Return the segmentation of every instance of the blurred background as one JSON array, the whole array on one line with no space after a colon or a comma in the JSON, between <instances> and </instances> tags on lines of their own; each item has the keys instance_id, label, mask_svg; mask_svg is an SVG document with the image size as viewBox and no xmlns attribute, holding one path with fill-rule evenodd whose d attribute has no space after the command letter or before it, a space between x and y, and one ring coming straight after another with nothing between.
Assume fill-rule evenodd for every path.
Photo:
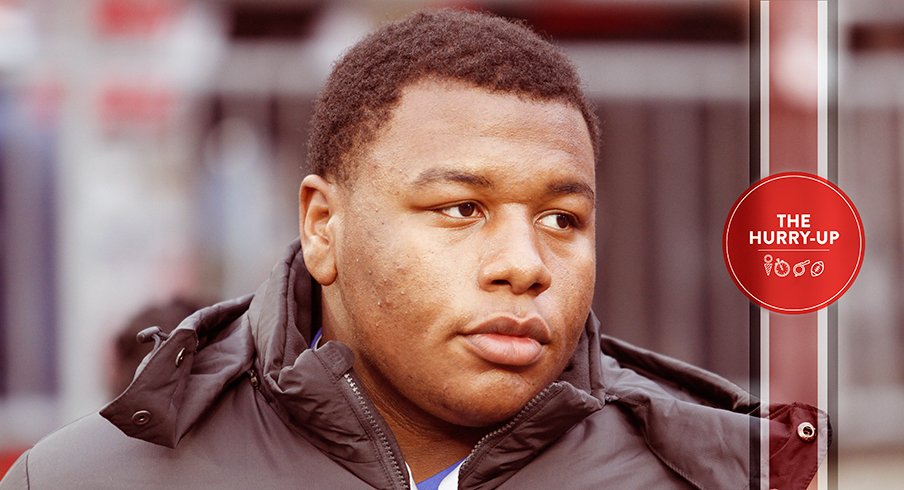
<instances>
[{"instance_id":1,"label":"blurred background","mask_svg":"<svg viewBox=\"0 0 904 490\"><path fill-rule=\"evenodd\" d=\"M220 300L254 291L297 232L296 188L304 175L307 126L313 100L336 57L375 26L426 5L475 7L526 21L560 45L576 63L603 122L602 164L599 170L599 280L594 308L608 333L716 371L743 386L749 386L748 303L725 272L720 245L722 227L732 202L749 185L749 2L730 0L417 1L235 0L0 0L0 463L59 426L108 402L115 334L140 309L179 296ZM904 408L904 96L904 2L839 0L839 183L859 208L869 238L861 276L839 304L839 480L841 488L882 488L904 480L904 425L894 417Z\"/></svg>"}]
</instances>

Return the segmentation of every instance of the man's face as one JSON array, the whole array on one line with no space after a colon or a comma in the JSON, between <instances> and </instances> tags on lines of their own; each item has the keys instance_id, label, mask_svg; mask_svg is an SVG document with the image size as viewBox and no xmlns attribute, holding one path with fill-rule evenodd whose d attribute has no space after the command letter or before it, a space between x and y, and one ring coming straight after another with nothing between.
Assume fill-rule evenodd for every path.
<instances>
[{"instance_id":1,"label":"man's face","mask_svg":"<svg viewBox=\"0 0 904 490\"><path fill-rule=\"evenodd\" d=\"M515 414L525 403L560 374L572 354L589 311L595 279L594 156L586 124L579 110L558 102L539 102L447 81L424 81L408 86L386 127L362 158L351 183L340 187L339 205L334 211L336 282L324 288L325 319L331 336L347 343L357 354L355 369L374 399L406 411L416 410L451 424L479 427L499 422Z\"/></svg>"}]
</instances>

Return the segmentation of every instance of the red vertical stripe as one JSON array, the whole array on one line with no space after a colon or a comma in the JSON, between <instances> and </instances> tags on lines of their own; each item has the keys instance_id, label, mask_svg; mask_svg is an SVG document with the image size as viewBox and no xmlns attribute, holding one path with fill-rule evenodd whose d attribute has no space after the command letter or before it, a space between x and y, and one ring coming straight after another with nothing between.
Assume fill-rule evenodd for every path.
<instances>
[{"instance_id":1,"label":"red vertical stripe","mask_svg":"<svg viewBox=\"0 0 904 490\"><path fill-rule=\"evenodd\" d=\"M818 174L817 157L818 10L816 1L789 1L775 0L770 2L769 65L770 74L769 91L769 145L770 174L788 171L802 171ZM769 312L769 395L772 402L800 401L816 406L818 402L818 352L817 313L801 315L788 315Z\"/></svg>"},{"instance_id":2,"label":"red vertical stripe","mask_svg":"<svg viewBox=\"0 0 904 490\"><path fill-rule=\"evenodd\" d=\"M770 174L788 171L802 171L817 174L817 97L818 23L817 0L770 1L770 98L769 102Z\"/></svg>"}]
</instances>

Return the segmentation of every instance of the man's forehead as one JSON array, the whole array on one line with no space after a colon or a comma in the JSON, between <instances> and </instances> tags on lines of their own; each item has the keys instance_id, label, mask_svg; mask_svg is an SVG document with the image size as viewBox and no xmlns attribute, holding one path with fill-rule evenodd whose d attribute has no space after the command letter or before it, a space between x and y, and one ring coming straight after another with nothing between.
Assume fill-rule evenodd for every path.
<instances>
[{"instance_id":1,"label":"man's forehead","mask_svg":"<svg viewBox=\"0 0 904 490\"><path fill-rule=\"evenodd\" d=\"M386 133L403 128L410 133L436 131L438 137L453 131L460 131L488 136L509 136L515 132L525 138L549 138L555 134L563 139L558 143L575 153L581 153L588 149L592 152L593 148L589 129L580 109L562 100L530 97L514 92L496 91L464 82L447 79L424 79L405 87L398 103L391 111L389 121L374 141L379 144Z\"/></svg>"},{"instance_id":2,"label":"man's forehead","mask_svg":"<svg viewBox=\"0 0 904 490\"><path fill-rule=\"evenodd\" d=\"M358 177L382 175L389 171L398 180L413 184L422 184L439 180L478 184L482 178L486 182L489 177L480 166L476 168L467 164L495 158L506 161L506 142L518 141L518 150L534 148L539 153L555 150L566 157L561 159L568 171L584 176L592 184L595 163L591 138L586 122L578 109L564 101L537 99L508 92L494 91L465 82L448 79L426 78L406 85L388 119L370 144L347 156L357 160L353 166ZM410 162L414 161L435 163L429 168L405 169L399 162ZM592 189L585 183L579 190L592 198ZM523 162L527 168L532 158Z\"/></svg>"}]
</instances>

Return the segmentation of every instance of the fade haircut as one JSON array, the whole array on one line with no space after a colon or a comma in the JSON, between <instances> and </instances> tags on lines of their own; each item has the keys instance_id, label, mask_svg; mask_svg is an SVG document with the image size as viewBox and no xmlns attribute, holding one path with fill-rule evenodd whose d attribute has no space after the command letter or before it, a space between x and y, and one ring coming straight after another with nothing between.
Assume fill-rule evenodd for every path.
<instances>
[{"instance_id":1,"label":"fade haircut","mask_svg":"<svg viewBox=\"0 0 904 490\"><path fill-rule=\"evenodd\" d=\"M580 86L580 80L572 63L562 52L527 27L489 14L454 10L421 11L375 31L351 48L336 64L315 104L308 150L308 164L313 173L346 183L354 176L357 159L377 137L380 130L389 120L406 86L427 78L461 81L492 92L511 93L532 100L561 102L580 110L589 130L595 158L598 158L599 131L597 119Z\"/></svg>"}]
</instances>

